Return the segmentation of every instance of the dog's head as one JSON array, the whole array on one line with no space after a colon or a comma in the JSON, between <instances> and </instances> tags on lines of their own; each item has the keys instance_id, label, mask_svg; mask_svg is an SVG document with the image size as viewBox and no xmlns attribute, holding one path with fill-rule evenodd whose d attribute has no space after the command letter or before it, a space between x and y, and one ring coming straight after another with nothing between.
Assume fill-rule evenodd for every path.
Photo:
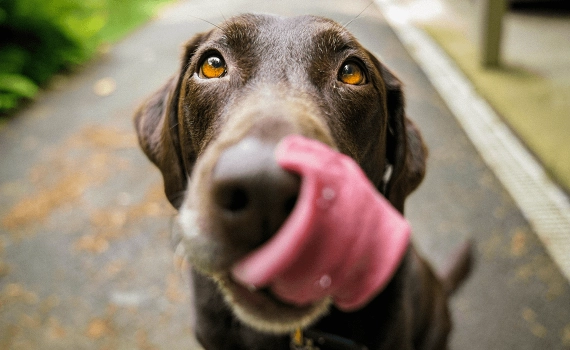
<instances>
[{"instance_id":1,"label":"dog's head","mask_svg":"<svg viewBox=\"0 0 570 350\"><path fill-rule=\"evenodd\" d=\"M406 117L400 81L354 38L345 28L330 20L311 16L287 18L263 15L242 15L229 20L209 32L197 35L186 44L179 72L141 106L134 117L142 149L162 172L167 198L180 212L179 219L191 264L200 271L215 278L234 311L242 320L262 330L280 332L310 323L326 310L327 301L309 306L288 305L263 290L249 290L231 281L228 271L236 261L269 239L279 228L293 208L299 188L299 178L280 169L273 155L275 147L283 137L293 133L316 139L355 159L375 186L398 210L403 211L405 197L418 186L424 175L426 151L418 131Z\"/></svg>"}]
</instances>

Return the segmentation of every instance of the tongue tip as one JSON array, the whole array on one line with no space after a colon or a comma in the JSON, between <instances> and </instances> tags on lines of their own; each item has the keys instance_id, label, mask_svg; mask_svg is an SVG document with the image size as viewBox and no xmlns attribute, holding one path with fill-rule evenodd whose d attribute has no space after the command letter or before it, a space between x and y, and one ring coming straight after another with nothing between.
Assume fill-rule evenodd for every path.
<instances>
[{"instance_id":1,"label":"tongue tip","mask_svg":"<svg viewBox=\"0 0 570 350\"><path fill-rule=\"evenodd\" d=\"M231 275L234 280L240 284L246 286L252 286L256 288L260 288L266 284L268 279L267 275L268 275L267 271L260 271L257 265L248 260L239 262L231 268Z\"/></svg>"}]
</instances>

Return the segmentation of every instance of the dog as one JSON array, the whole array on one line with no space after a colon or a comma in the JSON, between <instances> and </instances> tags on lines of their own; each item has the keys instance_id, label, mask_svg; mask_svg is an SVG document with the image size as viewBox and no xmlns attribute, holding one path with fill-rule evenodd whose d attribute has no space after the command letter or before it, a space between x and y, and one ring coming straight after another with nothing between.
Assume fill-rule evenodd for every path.
<instances>
[{"instance_id":1,"label":"dog","mask_svg":"<svg viewBox=\"0 0 570 350\"><path fill-rule=\"evenodd\" d=\"M196 337L205 349L291 349L293 331L301 328L319 349L446 349L451 325L447 300L469 273L471 263L470 244L462 245L444 273L436 274L411 245L389 284L364 307L353 312L344 312L332 306L319 303L300 307L283 302L264 289L248 289L233 282L228 271L235 262L270 239L287 218L295 204L300 184L298 177L279 168L273 154L276 146L286 135L297 134L319 141L353 158L376 188L402 214L406 197L419 186L425 174L427 151L418 128L405 114L403 86L396 76L366 49L342 26L331 20L313 16L288 17L246 14L231 18L210 31L196 35L185 44L179 71L139 107L134 118L140 144L144 152L162 172L166 197L179 212L178 223L190 264Z\"/></svg>"}]
</instances>

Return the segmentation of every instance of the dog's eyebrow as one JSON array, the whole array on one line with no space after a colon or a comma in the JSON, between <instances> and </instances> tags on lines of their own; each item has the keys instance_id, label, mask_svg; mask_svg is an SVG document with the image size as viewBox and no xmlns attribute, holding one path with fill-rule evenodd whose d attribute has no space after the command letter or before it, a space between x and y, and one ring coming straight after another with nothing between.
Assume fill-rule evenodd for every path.
<instances>
[{"instance_id":1,"label":"dog's eyebrow","mask_svg":"<svg viewBox=\"0 0 570 350\"><path fill-rule=\"evenodd\" d=\"M240 21L225 22L221 29L222 30L222 34L220 42L222 45L229 46L236 46L240 47L251 42L252 38L256 37L257 27L252 25L251 21L245 20Z\"/></svg>"},{"instance_id":2,"label":"dog's eyebrow","mask_svg":"<svg viewBox=\"0 0 570 350\"><path fill-rule=\"evenodd\" d=\"M322 53L329 54L334 54L344 52L350 50L356 49L358 45L354 39L343 31L333 27L334 28L327 28L320 31L313 36L313 41L318 51Z\"/></svg>"}]
</instances>

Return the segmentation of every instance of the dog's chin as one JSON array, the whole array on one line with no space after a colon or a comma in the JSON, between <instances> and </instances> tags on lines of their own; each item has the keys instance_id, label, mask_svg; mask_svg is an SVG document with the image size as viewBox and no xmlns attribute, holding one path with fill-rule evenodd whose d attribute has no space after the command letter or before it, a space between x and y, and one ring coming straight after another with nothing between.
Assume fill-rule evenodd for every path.
<instances>
[{"instance_id":1,"label":"dog's chin","mask_svg":"<svg viewBox=\"0 0 570 350\"><path fill-rule=\"evenodd\" d=\"M249 326L261 332L277 334L285 334L290 333L297 329L306 327L313 323L327 313L332 302L330 298L326 298L306 306L297 306L289 304L279 300L271 293L267 290L263 289L259 289L251 290L237 283L226 275L217 275L213 277L217 283L222 294L236 316L243 322Z\"/></svg>"}]
</instances>

